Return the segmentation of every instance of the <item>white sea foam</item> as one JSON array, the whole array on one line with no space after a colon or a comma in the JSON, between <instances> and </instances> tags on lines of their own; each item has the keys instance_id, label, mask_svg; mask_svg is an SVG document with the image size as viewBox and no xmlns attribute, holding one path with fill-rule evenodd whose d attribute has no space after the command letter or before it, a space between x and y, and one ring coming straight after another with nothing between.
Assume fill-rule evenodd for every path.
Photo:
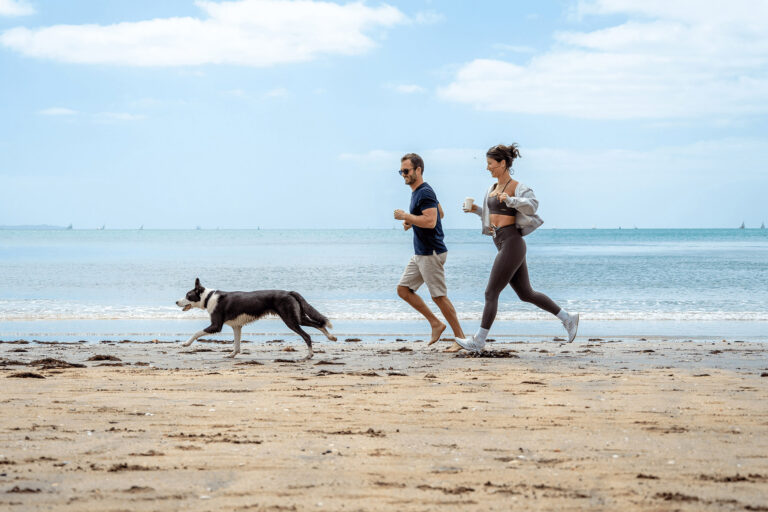
<instances>
[{"instance_id":1,"label":"white sea foam","mask_svg":"<svg viewBox=\"0 0 768 512\"><path fill-rule=\"evenodd\" d=\"M175 307L82 304L47 300L31 300L27 301L0 301L0 322L23 321L131 320L194 320L206 321L209 317L206 312L199 310L184 312ZM606 309L603 304L591 303L582 308L575 304L573 310L580 312L582 321L768 321L768 311L750 310L721 311L717 310L686 309L684 304L675 305L675 309ZM367 301L345 301L316 305L326 316L335 321L414 321L423 318L402 302L389 300ZM518 304L502 304L496 318L500 321L528 321L551 320L553 315L530 308L522 309ZM482 302L454 302L460 321L480 321L482 314Z\"/></svg>"}]
</instances>

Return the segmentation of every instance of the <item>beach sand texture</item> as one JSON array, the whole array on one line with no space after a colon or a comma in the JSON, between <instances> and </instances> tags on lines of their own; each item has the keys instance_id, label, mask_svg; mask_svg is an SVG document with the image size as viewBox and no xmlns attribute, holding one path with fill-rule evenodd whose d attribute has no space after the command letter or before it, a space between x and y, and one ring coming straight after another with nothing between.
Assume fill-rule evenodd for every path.
<instances>
[{"instance_id":1,"label":"beach sand texture","mask_svg":"<svg viewBox=\"0 0 768 512\"><path fill-rule=\"evenodd\" d=\"M226 359L227 344L197 343L186 349L171 343L40 344L0 343L0 510L122 511L231 510L246 511L367 510L768 510L768 351L765 344L729 341L597 340L566 345L554 342L490 344L510 357L490 358L457 357L419 343L390 340L316 344L316 358L306 363L275 362L304 356L305 348L295 341L247 343L236 360ZM66 368L43 358L84 365Z\"/></svg>"}]
</instances>

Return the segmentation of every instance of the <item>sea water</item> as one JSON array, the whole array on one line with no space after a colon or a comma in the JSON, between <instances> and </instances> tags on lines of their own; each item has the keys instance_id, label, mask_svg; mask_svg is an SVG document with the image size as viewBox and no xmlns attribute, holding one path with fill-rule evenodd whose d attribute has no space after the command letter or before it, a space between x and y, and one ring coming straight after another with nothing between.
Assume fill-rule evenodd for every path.
<instances>
[{"instance_id":1,"label":"sea water","mask_svg":"<svg viewBox=\"0 0 768 512\"><path fill-rule=\"evenodd\" d=\"M426 322L396 295L396 284L413 251L412 232L393 230L0 230L0 339L80 340L117 339L184 339L207 324L207 315L199 310L183 312L173 303L184 296L198 276L206 287L224 290L284 289L297 291L332 320L339 335L380 334L427 335ZM567 310L581 313L580 336L676 336L768 339L768 231L755 229L559 230L542 228L525 238L531 284ZM484 291L496 251L491 239L476 230L446 230L448 294L467 333L477 329L483 308ZM511 288L503 290L492 336L558 336L565 333L557 320L551 315L519 300ZM246 327L244 334L289 333L281 321L267 319ZM425 285L419 292L436 312ZM221 337L232 336L227 327Z\"/></svg>"}]
</instances>

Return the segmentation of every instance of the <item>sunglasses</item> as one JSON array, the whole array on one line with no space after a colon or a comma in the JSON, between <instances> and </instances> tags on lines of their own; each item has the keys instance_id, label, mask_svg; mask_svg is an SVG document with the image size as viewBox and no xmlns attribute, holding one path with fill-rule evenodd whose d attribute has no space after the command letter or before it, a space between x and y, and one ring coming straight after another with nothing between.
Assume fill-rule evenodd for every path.
<instances>
[{"instance_id":1,"label":"sunglasses","mask_svg":"<svg viewBox=\"0 0 768 512\"><path fill-rule=\"evenodd\" d=\"M410 172L416 170L414 169L401 169L397 172L402 176L407 176Z\"/></svg>"}]
</instances>

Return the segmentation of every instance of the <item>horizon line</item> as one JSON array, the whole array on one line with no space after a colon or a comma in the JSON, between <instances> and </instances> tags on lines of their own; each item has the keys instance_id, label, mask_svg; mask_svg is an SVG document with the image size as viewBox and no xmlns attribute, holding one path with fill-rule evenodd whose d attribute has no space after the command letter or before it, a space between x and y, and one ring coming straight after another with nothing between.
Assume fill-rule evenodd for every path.
<instances>
[{"instance_id":1,"label":"horizon line","mask_svg":"<svg viewBox=\"0 0 768 512\"><path fill-rule=\"evenodd\" d=\"M341 227L313 228L253 227L241 228L227 227L204 228L199 226L188 228L175 227L133 228L108 228L104 227L78 228L67 226L41 224L37 225L0 225L0 230L5 231L344 231L351 230L384 231L398 230L402 228L394 227L389 228L383 227ZM695 230L764 230L764 227L655 227L638 227L634 225L630 227L621 226L613 227L541 227L537 230L626 230L630 231L639 230L676 230L680 229ZM444 228L444 230L456 230L473 231L479 228Z\"/></svg>"}]
</instances>

